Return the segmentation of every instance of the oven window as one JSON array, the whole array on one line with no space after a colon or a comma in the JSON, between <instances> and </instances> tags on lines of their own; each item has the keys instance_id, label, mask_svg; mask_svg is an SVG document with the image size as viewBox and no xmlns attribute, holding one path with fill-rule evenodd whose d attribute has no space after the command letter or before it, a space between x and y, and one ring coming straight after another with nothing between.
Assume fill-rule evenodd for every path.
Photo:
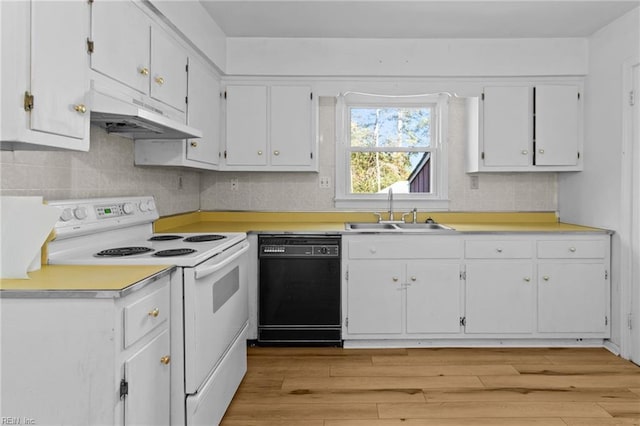
<instances>
[{"instance_id":1,"label":"oven window","mask_svg":"<svg viewBox=\"0 0 640 426\"><path fill-rule=\"evenodd\" d=\"M236 267L215 283L212 290L213 302L213 313L216 313L239 289L240 282L239 277L239 267Z\"/></svg>"}]
</instances>

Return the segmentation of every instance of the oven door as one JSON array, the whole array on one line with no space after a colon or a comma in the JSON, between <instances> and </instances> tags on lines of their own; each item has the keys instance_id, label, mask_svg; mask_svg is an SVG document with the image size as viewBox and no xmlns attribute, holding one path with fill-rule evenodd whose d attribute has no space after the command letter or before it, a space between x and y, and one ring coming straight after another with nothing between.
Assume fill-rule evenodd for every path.
<instances>
[{"instance_id":1,"label":"oven door","mask_svg":"<svg viewBox=\"0 0 640 426\"><path fill-rule=\"evenodd\" d=\"M184 297L185 389L187 394L193 394L200 389L227 349L248 322L247 255L249 244L246 240L193 268L184 268Z\"/></svg>"}]
</instances>

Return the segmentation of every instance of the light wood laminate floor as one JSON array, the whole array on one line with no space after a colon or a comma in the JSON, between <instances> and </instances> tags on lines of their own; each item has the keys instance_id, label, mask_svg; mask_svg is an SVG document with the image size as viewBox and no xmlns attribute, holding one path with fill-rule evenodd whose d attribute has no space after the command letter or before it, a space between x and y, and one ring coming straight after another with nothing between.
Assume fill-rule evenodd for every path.
<instances>
[{"instance_id":1,"label":"light wood laminate floor","mask_svg":"<svg viewBox=\"0 0 640 426\"><path fill-rule=\"evenodd\" d=\"M247 373L222 422L222 426L339 426L480 425L513 426L524 425L565 426L640 425L640 367L622 359L601 348L475 348L383 349L379 350L328 348L249 348Z\"/></svg>"}]
</instances>

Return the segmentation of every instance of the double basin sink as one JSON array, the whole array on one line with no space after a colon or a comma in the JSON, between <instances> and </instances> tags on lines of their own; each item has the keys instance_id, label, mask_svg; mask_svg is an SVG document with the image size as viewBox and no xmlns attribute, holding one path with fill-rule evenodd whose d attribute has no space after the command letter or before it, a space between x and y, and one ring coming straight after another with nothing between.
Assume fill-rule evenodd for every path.
<instances>
[{"instance_id":1,"label":"double basin sink","mask_svg":"<svg viewBox=\"0 0 640 426\"><path fill-rule=\"evenodd\" d=\"M345 223L345 229L349 231L364 232L446 232L451 232L456 230L452 228L438 223L396 223L374 222L370 223L364 222L360 222L356 223Z\"/></svg>"}]
</instances>

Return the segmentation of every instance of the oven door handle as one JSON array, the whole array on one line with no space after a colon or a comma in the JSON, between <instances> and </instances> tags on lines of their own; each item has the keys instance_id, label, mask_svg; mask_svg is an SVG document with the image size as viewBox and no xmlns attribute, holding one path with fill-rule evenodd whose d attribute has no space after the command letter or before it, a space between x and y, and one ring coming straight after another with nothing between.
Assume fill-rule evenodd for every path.
<instances>
[{"instance_id":1,"label":"oven door handle","mask_svg":"<svg viewBox=\"0 0 640 426\"><path fill-rule=\"evenodd\" d=\"M198 279L205 277L216 272L224 267L234 261L243 254L248 251L250 244L247 241L240 243L240 248L234 253L217 263L211 265L207 265L202 267L196 267L195 272L195 278Z\"/></svg>"}]
</instances>

